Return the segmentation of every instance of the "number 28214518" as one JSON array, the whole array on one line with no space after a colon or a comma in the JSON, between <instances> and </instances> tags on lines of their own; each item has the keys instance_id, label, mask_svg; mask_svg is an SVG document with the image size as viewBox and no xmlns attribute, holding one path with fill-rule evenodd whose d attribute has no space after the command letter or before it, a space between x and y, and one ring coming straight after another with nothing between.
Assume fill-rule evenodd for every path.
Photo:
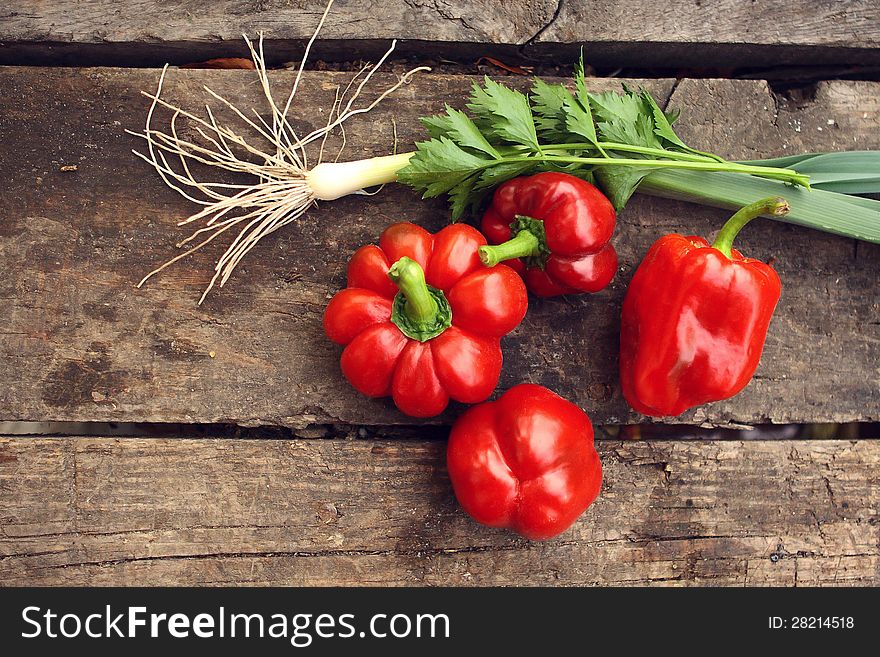
<instances>
[{"instance_id":1,"label":"number 28214518","mask_svg":"<svg viewBox=\"0 0 880 657\"><path fill-rule=\"evenodd\" d=\"M784 618L779 616L772 616L768 618L768 627L771 629L790 629L794 630L803 629L818 629L823 630L832 629L853 629L855 625L854 618L847 616L793 616L788 618Z\"/></svg>"}]
</instances>

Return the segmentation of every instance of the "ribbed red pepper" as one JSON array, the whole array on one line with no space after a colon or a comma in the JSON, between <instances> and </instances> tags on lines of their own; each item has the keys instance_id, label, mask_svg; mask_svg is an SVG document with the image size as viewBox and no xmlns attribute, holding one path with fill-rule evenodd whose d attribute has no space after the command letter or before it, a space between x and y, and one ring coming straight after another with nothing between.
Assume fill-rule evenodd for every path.
<instances>
[{"instance_id":1,"label":"ribbed red pepper","mask_svg":"<svg viewBox=\"0 0 880 657\"><path fill-rule=\"evenodd\" d=\"M614 276L618 263L616 251L609 242L615 228L616 214L611 203L594 185L570 175L556 172L544 172L532 176L515 178L498 187L482 221L481 229L492 246L480 248L480 259L489 266L505 261L522 275L530 292L543 297L574 293L596 292L606 287Z\"/></svg>"},{"instance_id":2,"label":"ribbed red pepper","mask_svg":"<svg viewBox=\"0 0 880 657\"><path fill-rule=\"evenodd\" d=\"M510 389L496 401L483 403L468 410L454 424L447 447L447 466L456 496L465 511L477 521L490 526L508 528L530 539L543 540L557 535L570 527L595 499L601 487L602 473L601 463L594 446L593 429L588 416L579 407L547 389L533 384L521 384Z\"/></svg>"},{"instance_id":3,"label":"ribbed red pepper","mask_svg":"<svg viewBox=\"0 0 880 657\"><path fill-rule=\"evenodd\" d=\"M733 238L748 221L763 214L785 215L789 206L782 198L769 198L747 206L727 221L712 246L704 238L673 234L662 237L652 246L630 283L622 308L620 370L623 395L634 410L650 416L676 416L695 406L732 397L748 384L758 365L771 318L781 294L781 283L775 271L764 262L744 257L732 247Z\"/></svg>"},{"instance_id":4,"label":"ribbed red pepper","mask_svg":"<svg viewBox=\"0 0 880 657\"><path fill-rule=\"evenodd\" d=\"M502 365L500 338L518 326L527 311L527 293L521 278L508 266L484 267L477 256L478 247L485 244L485 238L474 228L465 224L450 225L433 235L413 223L396 223L383 231L379 246L365 245L353 255L348 268L348 287L337 293L326 307L323 324L329 339L346 346L341 357L342 371L351 384L363 394L373 397L391 396L400 410L409 415L428 418L443 411L450 399L466 403L476 403L487 399L497 385Z\"/></svg>"}]
</instances>

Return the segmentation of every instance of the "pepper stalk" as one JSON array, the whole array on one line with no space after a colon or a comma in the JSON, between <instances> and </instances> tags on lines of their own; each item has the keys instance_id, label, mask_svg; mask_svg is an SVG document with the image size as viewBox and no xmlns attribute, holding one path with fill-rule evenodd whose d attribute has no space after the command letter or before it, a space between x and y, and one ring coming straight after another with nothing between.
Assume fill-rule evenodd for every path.
<instances>
[{"instance_id":1,"label":"pepper stalk","mask_svg":"<svg viewBox=\"0 0 880 657\"><path fill-rule=\"evenodd\" d=\"M502 244L481 246L478 250L478 254L482 263L487 266L494 266L504 261L519 258L525 260L528 266L543 268L550 253L547 246L546 231L543 221L522 215L516 215L515 219L510 226L513 237Z\"/></svg>"},{"instance_id":2,"label":"pepper stalk","mask_svg":"<svg viewBox=\"0 0 880 657\"><path fill-rule=\"evenodd\" d=\"M413 339L424 342L437 337L452 325L452 312L448 301L442 291L427 284L422 267L415 261L405 256L393 263L388 272L388 276L400 291L393 300L391 320L404 334Z\"/></svg>"},{"instance_id":3,"label":"pepper stalk","mask_svg":"<svg viewBox=\"0 0 880 657\"><path fill-rule=\"evenodd\" d=\"M722 252L728 259L732 259L732 245L739 232L751 221L760 216L766 216L782 217L790 211L790 206L786 199L781 197L769 197L750 204L742 208L727 220L713 242L712 247Z\"/></svg>"}]
</instances>

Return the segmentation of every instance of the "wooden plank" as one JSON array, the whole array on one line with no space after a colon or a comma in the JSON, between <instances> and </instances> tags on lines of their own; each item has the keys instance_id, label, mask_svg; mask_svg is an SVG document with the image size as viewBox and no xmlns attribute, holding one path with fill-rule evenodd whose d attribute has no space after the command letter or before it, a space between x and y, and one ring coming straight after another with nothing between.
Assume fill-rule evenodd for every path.
<instances>
[{"instance_id":1,"label":"wooden plank","mask_svg":"<svg viewBox=\"0 0 880 657\"><path fill-rule=\"evenodd\" d=\"M393 0L389 2L357 0L336 4L323 32L317 56L349 60L378 54L391 38L402 38L400 54L468 60L487 54L545 56L568 62L583 43L589 62L599 65L650 67L677 66L744 66L880 64L880 10L874 0L774 0L746 3L735 0L671 0L662 4L633 0L517 0L505 3L458 0ZM120 3L109 0L85 3L66 0L50 3L26 0L0 11L0 62L97 63L116 65L189 61L244 53L240 35L264 31L272 43L273 58L295 59L322 14L326 0L307 0L295 3L239 0L171 4L142 0Z\"/></svg>"},{"instance_id":2,"label":"wooden plank","mask_svg":"<svg viewBox=\"0 0 880 657\"><path fill-rule=\"evenodd\" d=\"M443 441L280 440L0 439L0 583L8 585L256 584L294 585L434 584L453 585L835 585L880 585L880 441L702 442L599 442L605 470L604 492L573 529L547 543L531 543L507 533L475 525L456 505L445 473Z\"/></svg>"},{"instance_id":3,"label":"wooden plank","mask_svg":"<svg viewBox=\"0 0 880 657\"><path fill-rule=\"evenodd\" d=\"M147 103L137 92L155 85L156 71L9 69L0 71L0 160L7 181L0 202L0 252L6 271L0 282L0 381L0 420L218 422L304 426L313 423L384 425L410 422L387 402L364 399L349 387L337 369L340 349L324 338L320 321L327 299L344 284L346 260L358 245L374 241L388 223L409 219L436 230L448 220L444 201L421 202L409 190L392 186L370 199L359 197L326 204L263 242L241 266L228 287L195 306L220 250L205 249L170 269L141 291L133 287L141 275L176 252L174 243L189 233L173 225L195 207L164 186L154 172L128 152L140 143L122 130L141 126ZM738 397L702 408L674 421L690 423L829 422L880 419L880 327L878 323L880 247L767 221L751 225L738 243L747 254L774 261L785 288L757 377ZM722 223L724 212L658 199L636 198L621 215L616 237L622 268L614 284L601 294L532 302L526 322L504 342L506 363L501 388L528 381L544 384L577 401L601 425L640 421L625 405L618 388L617 349L620 305L627 281L651 242L666 231L711 235ZM815 150L880 147L880 84L836 82L820 85L815 99L797 107L778 100L761 81L684 81L676 86L663 80L647 83L662 102L670 94L685 111L680 131L694 146L737 158ZM403 149L424 135L416 119L464 96L472 80L453 76L426 76L410 84L384 106L348 127L348 159L388 152L393 118ZM245 107L257 102L258 87L249 71L172 71L166 83L167 93L192 109L204 102L203 82ZM348 77L330 73L305 76L298 127L322 125L333 98L334 84ZM593 88L613 88L618 82L595 79ZM448 422L459 410L454 408L434 422ZM289 81L291 75L279 72L276 82Z\"/></svg>"},{"instance_id":4,"label":"wooden plank","mask_svg":"<svg viewBox=\"0 0 880 657\"><path fill-rule=\"evenodd\" d=\"M536 45L547 45L551 51L561 52L553 45L585 43L587 61L609 59L640 68L654 67L671 64L732 68L743 66L767 67L789 65L877 64L880 58L880 5L873 0L816 0L744 2L739 0L677 1L660 3L641 0L561 1L555 17L537 37ZM563 51L574 54L574 47Z\"/></svg>"}]
</instances>

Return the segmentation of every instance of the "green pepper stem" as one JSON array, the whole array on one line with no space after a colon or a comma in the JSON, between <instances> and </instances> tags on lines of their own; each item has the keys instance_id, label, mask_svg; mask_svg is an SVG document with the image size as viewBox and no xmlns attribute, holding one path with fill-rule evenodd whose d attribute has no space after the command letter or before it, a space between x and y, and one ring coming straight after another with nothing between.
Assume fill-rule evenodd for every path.
<instances>
[{"instance_id":1,"label":"green pepper stem","mask_svg":"<svg viewBox=\"0 0 880 657\"><path fill-rule=\"evenodd\" d=\"M764 215L783 216L789 212L790 207L786 199L779 197L768 197L745 206L733 215L724 225L711 246L720 251L728 258L732 258L732 245L735 238L745 225L755 218Z\"/></svg>"},{"instance_id":2,"label":"green pepper stem","mask_svg":"<svg viewBox=\"0 0 880 657\"><path fill-rule=\"evenodd\" d=\"M497 245L486 245L479 248L478 252L481 262L485 265L490 267L498 264L503 261L518 258L522 258L539 255L540 249L540 239L529 230L521 230L512 239Z\"/></svg>"},{"instance_id":3,"label":"green pepper stem","mask_svg":"<svg viewBox=\"0 0 880 657\"><path fill-rule=\"evenodd\" d=\"M422 267L409 257L404 256L394 263L388 271L388 276L395 284L406 299L405 310L406 315L413 321L420 324L429 323L437 317L438 311L437 301L429 291Z\"/></svg>"}]
</instances>

